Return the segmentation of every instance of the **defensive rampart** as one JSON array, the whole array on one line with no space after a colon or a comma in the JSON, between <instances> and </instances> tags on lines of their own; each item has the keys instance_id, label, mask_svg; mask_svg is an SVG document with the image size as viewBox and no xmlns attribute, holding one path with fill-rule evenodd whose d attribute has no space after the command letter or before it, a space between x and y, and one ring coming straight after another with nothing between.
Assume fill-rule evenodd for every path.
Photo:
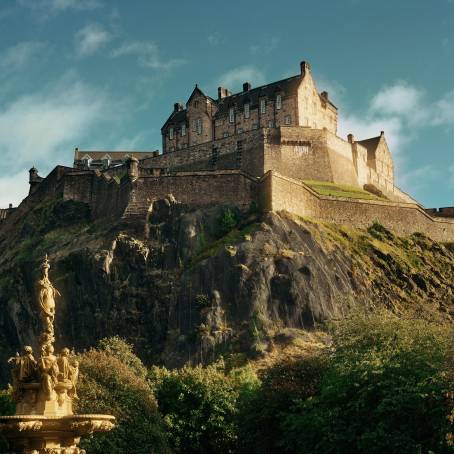
<instances>
[{"instance_id":1,"label":"defensive rampart","mask_svg":"<svg viewBox=\"0 0 454 454\"><path fill-rule=\"evenodd\" d=\"M303 183L297 180L283 176L271 170L261 179L261 206L266 211L274 211L285 210L300 216L313 218L360 228L366 228L375 220L399 235L409 235L416 232L422 233L438 241L450 242L454 241L454 219L432 217L426 213L422 207L413 203L338 198L319 195Z\"/></svg>"}]
</instances>

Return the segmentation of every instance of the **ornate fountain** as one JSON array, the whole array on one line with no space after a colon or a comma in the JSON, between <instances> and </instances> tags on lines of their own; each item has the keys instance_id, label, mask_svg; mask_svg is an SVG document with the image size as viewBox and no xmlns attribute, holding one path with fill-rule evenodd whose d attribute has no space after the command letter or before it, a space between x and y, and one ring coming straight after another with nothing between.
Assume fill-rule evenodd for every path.
<instances>
[{"instance_id":1,"label":"ornate fountain","mask_svg":"<svg viewBox=\"0 0 454 454\"><path fill-rule=\"evenodd\" d=\"M55 298L61 294L50 282L48 272L50 267L47 255L41 266L41 278L38 282L38 297L43 330L38 340L40 350L38 360L34 358L32 347L25 345L23 354L10 358L8 362L13 365L12 374L13 397L16 403L16 412L14 416L0 416L0 431L9 442L11 454L85 454L84 450L77 447L81 436L98 432L110 431L114 426L115 417L108 415L87 414L77 415L73 414L73 403L77 396L77 384L79 372L79 364L73 357L68 348L64 348L59 355L54 355L54 341Z\"/></svg>"}]
</instances>

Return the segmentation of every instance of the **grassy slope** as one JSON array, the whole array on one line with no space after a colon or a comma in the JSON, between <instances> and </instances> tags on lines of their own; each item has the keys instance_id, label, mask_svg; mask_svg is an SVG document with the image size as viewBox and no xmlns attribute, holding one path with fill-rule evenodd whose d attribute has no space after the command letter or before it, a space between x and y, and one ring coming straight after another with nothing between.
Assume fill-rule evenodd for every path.
<instances>
[{"instance_id":1,"label":"grassy slope","mask_svg":"<svg viewBox=\"0 0 454 454\"><path fill-rule=\"evenodd\" d=\"M304 183L319 194L322 195L337 197L341 197L357 199L372 200L386 200L358 187L346 185L337 184L329 182L310 180L304 180Z\"/></svg>"}]
</instances>

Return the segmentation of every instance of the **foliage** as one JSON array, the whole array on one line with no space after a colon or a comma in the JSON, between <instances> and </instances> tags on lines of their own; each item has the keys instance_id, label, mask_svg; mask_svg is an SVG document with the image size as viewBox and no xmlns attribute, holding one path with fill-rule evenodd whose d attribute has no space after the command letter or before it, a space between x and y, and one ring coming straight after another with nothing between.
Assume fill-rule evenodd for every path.
<instances>
[{"instance_id":1,"label":"foliage","mask_svg":"<svg viewBox=\"0 0 454 454\"><path fill-rule=\"evenodd\" d=\"M310 397L295 399L290 411L283 413L281 445L289 452L334 453L381 453L452 452L447 445L446 438L449 428L448 416L450 411L446 396L453 392L453 380L447 373L449 364L453 359L448 352L449 342L452 342L452 330L419 320L402 319L384 312L369 316L355 316L333 327L333 353L322 379L319 392Z\"/></svg>"},{"instance_id":2,"label":"foliage","mask_svg":"<svg viewBox=\"0 0 454 454\"><path fill-rule=\"evenodd\" d=\"M89 439L84 439L80 445L92 454L102 454L106 452L114 454L148 454L153 452L160 453L168 452L163 423L157 410L157 406L151 389L147 381L136 372L144 366L138 367L138 358L134 358L129 345L116 338L102 340L99 348L89 350L79 356L81 374L78 394L80 399L77 404L77 412L82 413L104 413L114 415L117 419L117 427L110 433L96 435ZM125 353L125 358L121 357L121 352Z\"/></svg>"},{"instance_id":3,"label":"foliage","mask_svg":"<svg viewBox=\"0 0 454 454\"><path fill-rule=\"evenodd\" d=\"M238 424L239 432L238 451L243 452L269 453L282 451L282 442L286 436L281 424L282 418L286 415L295 400L306 399L316 394L319 390L322 373L325 369L327 360L324 355L313 355L298 360L292 359L279 361L262 373L262 383L254 388L248 393L244 393L239 403L239 419Z\"/></svg>"},{"instance_id":4,"label":"foliage","mask_svg":"<svg viewBox=\"0 0 454 454\"><path fill-rule=\"evenodd\" d=\"M147 370L140 359L133 353L133 346L118 336L115 336L107 338L101 339L98 346L99 350L104 351L108 355L112 355L128 367L139 377L145 379L147 375Z\"/></svg>"},{"instance_id":5,"label":"foliage","mask_svg":"<svg viewBox=\"0 0 454 454\"><path fill-rule=\"evenodd\" d=\"M234 452L237 434L237 402L240 396L247 394L253 388L256 381L255 374L247 368L233 371L226 375L222 362L209 366L185 367L179 370L170 371L164 368L153 367L150 372L150 379L155 390L155 394L159 404L159 408L167 427L170 443L175 452L194 453L227 452Z\"/></svg>"},{"instance_id":6,"label":"foliage","mask_svg":"<svg viewBox=\"0 0 454 454\"><path fill-rule=\"evenodd\" d=\"M223 211L217 222L218 228L218 236L221 237L225 235L232 230L238 225L239 220L238 216L235 212L228 208Z\"/></svg>"}]
</instances>

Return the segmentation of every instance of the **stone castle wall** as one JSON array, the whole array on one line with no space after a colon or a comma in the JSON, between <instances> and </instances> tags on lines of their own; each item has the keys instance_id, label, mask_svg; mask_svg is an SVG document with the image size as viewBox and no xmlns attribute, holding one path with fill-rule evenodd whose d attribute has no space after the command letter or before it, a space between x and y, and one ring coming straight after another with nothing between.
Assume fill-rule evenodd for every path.
<instances>
[{"instance_id":1,"label":"stone castle wall","mask_svg":"<svg viewBox=\"0 0 454 454\"><path fill-rule=\"evenodd\" d=\"M261 183L261 205L264 210L274 211L285 210L298 215L351 226L359 228L366 228L375 220L399 235L409 235L416 232L423 233L437 241L454 242L454 219L430 217L419 205L413 203L349 199L320 196L303 183L294 179L282 176L275 172L271 171L264 176Z\"/></svg>"}]
</instances>

